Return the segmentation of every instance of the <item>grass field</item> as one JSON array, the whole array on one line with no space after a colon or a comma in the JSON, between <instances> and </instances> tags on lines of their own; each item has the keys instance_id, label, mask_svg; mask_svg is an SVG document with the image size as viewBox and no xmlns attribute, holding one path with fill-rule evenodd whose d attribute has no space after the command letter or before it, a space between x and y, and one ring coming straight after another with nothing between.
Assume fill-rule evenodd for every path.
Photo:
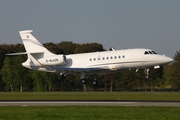
<instances>
[{"instance_id":1,"label":"grass field","mask_svg":"<svg viewBox=\"0 0 180 120\"><path fill-rule=\"evenodd\" d=\"M180 118L180 114L179 116L180 111L180 107L132 107L104 106L55 106L43 107L45 106L39 107L33 107L29 106L23 107L10 106L8 107L0 107L0 120L56 120L106 120L179 120Z\"/></svg>"},{"instance_id":2,"label":"grass field","mask_svg":"<svg viewBox=\"0 0 180 120\"><path fill-rule=\"evenodd\" d=\"M180 92L21 92L23 93L17 92L1 92L0 95L0 100L154 100L173 101L180 101Z\"/></svg>"},{"instance_id":3,"label":"grass field","mask_svg":"<svg viewBox=\"0 0 180 120\"><path fill-rule=\"evenodd\" d=\"M96 120L94 119L103 120L171 120L180 120L180 107L135 107L113 106L0 106L0 120L38 120L60 120L58 119L65 120ZM16 92L10 93L12 92L0 92L0 100L148 100L171 101L180 101L180 92L111 92L55 92L21 92L23 93Z\"/></svg>"}]
</instances>

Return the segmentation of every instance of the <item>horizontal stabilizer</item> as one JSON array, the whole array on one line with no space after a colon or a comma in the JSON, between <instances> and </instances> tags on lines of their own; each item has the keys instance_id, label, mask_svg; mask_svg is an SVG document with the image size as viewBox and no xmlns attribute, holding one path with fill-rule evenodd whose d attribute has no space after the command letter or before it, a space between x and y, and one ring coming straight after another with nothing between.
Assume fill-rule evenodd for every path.
<instances>
[{"instance_id":1,"label":"horizontal stabilizer","mask_svg":"<svg viewBox=\"0 0 180 120\"><path fill-rule=\"evenodd\" d=\"M20 55L27 54L27 52L21 52L19 53L15 53L5 54L8 55Z\"/></svg>"},{"instance_id":2,"label":"horizontal stabilizer","mask_svg":"<svg viewBox=\"0 0 180 120\"><path fill-rule=\"evenodd\" d=\"M10 53L5 55L20 55L29 54L26 52L20 52L18 53ZM40 54L45 52L30 52L32 53L28 53L31 54Z\"/></svg>"}]
</instances>

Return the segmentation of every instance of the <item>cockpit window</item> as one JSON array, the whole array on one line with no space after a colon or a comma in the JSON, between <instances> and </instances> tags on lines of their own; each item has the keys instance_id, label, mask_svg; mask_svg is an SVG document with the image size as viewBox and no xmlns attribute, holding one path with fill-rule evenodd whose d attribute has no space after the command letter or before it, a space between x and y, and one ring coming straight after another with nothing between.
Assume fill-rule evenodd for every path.
<instances>
[{"instance_id":1,"label":"cockpit window","mask_svg":"<svg viewBox=\"0 0 180 120\"><path fill-rule=\"evenodd\" d=\"M144 53L145 55L150 54L158 54L156 52L152 51L145 51Z\"/></svg>"},{"instance_id":2,"label":"cockpit window","mask_svg":"<svg viewBox=\"0 0 180 120\"><path fill-rule=\"evenodd\" d=\"M144 54L149 54L146 50Z\"/></svg>"},{"instance_id":3,"label":"cockpit window","mask_svg":"<svg viewBox=\"0 0 180 120\"><path fill-rule=\"evenodd\" d=\"M156 52L152 51L154 54L158 54Z\"/></svg>"},{"instance_id":4,"label":"cockpit window","mask_svg":"<svg viewBox=\"0 0 180 120\"><path fill-rule=\"evenodd\" d=\"M152 51L147 51L151 54L153 54Z\"/></svg>"}]
</instances>

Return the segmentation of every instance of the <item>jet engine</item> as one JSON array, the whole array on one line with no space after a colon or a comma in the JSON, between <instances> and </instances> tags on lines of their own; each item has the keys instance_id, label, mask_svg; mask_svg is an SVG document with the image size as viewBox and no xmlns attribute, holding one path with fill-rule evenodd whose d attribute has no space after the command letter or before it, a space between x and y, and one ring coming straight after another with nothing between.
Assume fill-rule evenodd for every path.
<instances>
[{"instance_id":1,"label":"jet engine","mask_svg":"<svg viewBox=\"0 0 180 120\"><path fill-rule=\"evenodd\" d=\"M43 65L65 65L66 63L66 56L64 55L56 55L52 56L44 58L38 59L39 62Z\"/></svg>"}]
</instances>

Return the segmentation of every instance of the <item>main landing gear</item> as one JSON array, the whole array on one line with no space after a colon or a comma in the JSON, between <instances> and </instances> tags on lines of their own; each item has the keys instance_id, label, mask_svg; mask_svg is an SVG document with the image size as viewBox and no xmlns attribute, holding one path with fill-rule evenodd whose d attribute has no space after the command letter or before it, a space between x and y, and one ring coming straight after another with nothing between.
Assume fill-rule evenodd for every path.
<instances>
[{"instance_id":1,"label":"main landing gear","mask_svg":"<svg viewBox=\"0 0 180 120\"><path fill-rule=\"evenodd\" d=\"M86 84L87 83L86 76L85 72L81 72L81 77L80 75L81 82L82 84ZM96 75L94 75L94 79L92 83L95 87L96 86L98 85L98 82L96 78Z\"/></svg>"},{"instance_id":2,"label":"main landing gear","mask_svg":"<svg viewBox=\"0 0 180 120\"><path fill-rule=\"evenodd\" d=\"M87 82L87 80L85 79L81 79L81 83L84 84L88 83Z\"/></svg>"},{"instance_id":3,"label":"main landing gear","mask_svg":"<svg viewBox=\"0 0 180 120\"><path fill-rule=\"evenodd\" d=\"M94 79L92 83L95 87L96 86L98 85L97 76L98 75L94 74Z\"/></svg>"}]
</instances>

